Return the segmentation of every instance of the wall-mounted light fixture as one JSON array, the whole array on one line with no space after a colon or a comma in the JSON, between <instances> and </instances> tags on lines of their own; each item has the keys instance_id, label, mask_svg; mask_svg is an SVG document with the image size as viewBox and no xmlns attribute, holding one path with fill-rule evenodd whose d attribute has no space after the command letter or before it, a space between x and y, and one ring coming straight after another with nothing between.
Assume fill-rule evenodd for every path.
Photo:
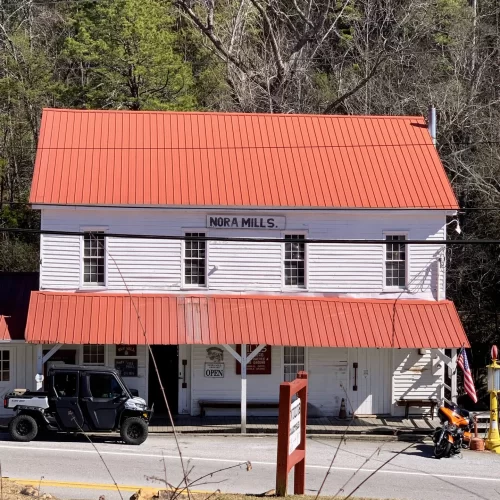
<instances>
[{"instance_id":1,"label":"wall-mounted light fixture","mask_svg":"<svg viewBox=\"0 0 500 500\"><path fill-rule=\"evenodd\" d=\"M423 348L419 348L418 350L418 354L422 356L423 356L427 354L428 354L428 349Z\"/></svg>"}]
</instances>

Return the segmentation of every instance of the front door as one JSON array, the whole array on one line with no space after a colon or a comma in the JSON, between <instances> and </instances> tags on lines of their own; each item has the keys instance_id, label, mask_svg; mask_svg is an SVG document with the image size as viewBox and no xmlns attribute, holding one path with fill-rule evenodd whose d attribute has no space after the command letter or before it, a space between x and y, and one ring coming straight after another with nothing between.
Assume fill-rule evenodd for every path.
<instances>
[{"instance_id":1,"label":"front door","mask_svg":"<svg viewBox=\"0 0 500 500\"><path fill-rule=\"evenodd\" d=\"M89 424L94 430L110 430L116 427L116 423L118 414L127 399L127 396L122 386L114 374L108 373L91 372L85 375L86 385L85 389L82 393L81 404Z\"/></svg>"},{"instance_id":2,"label":"front door","mask_svg":"<svg viewBox=\"0 0 500 500\"><path fill-rule=\"evenodd\" d=\"M350 384L349 399L356 415L385 415L390 414L391 406L392 362L391 349L350 349L349 356Z\"/></svg>"},{"instance_id":3,"label":"front door","mask_svg":"<svg viewBox=\"0 0 500 500\"><path fill-rule=\"evenodd\" d=\"M78 372L57 372L53 377L53 394L49 395L54 402L56 409L56 418L59 424L63 429L74 430L82 430L84 423L84 418L79 403L79 385Z\"/></svg>"},{"instance_id":4,"label":"front door","mask_svg":"<svg viewBox=\"0 0 500 500\"><path fill-rule=\"evenodd\" d=\"M178 414L179 378L179 350L177 345L154 345L152 349L157 365L161 382L165 392L170 409L173 415ZM149 366L149 379L148 402L150 408L154 403L154 411L156 415L167 415L167 410L159 380L150 353Z\"/></svg>"}]
</instances>

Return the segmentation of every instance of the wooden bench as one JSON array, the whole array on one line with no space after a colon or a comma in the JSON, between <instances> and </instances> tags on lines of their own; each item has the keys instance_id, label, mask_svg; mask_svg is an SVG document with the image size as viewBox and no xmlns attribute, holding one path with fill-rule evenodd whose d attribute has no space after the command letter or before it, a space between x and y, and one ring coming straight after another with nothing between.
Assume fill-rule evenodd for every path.
<instances>
[{"instance_id":1,"label":"wooden bench","mask_svg":"<svg viewBox=\"0 0 500 500\"><path fill-rule=\"evenodd\" d=\"M200 407L202 417L205 416L205 408L235 409L241 407L241 401L215 400L199 400L198 403ZM247 401L247 408L257 408L268 409L266 408L279 409L279 402L253 401Z\"/></svg>"},{"instance_id":2,"label":"wooden bench","mask_svg":"<svg viewBox=\"0 0 500 500\"><path fill-rule=\"evenodd\" d=\"M431 407L431 418L434 418L434 411L436 407L439 403L436 399L408 399L402 398L397 401L397 406L405 406L405 418L408 419L409 417L409 407Z\"/></svg>"}]
</instances>

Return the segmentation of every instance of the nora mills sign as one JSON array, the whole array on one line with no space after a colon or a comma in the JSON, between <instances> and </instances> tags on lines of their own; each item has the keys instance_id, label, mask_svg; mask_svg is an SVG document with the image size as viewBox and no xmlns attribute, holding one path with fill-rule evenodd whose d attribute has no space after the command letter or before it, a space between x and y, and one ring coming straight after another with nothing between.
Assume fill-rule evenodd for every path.
<instances>
[{"instance_id":1,"label":"nora mills sign","mask_svg":"<svg viewBox=\"0 0 500 500\"><path fill-rule=\"evenodd\" d=\"M207 228L230 229L257 229L280 230L285 229L286 223L286 217L282 216L266 215L207 215Z\"/></svg>"}]
</instances>

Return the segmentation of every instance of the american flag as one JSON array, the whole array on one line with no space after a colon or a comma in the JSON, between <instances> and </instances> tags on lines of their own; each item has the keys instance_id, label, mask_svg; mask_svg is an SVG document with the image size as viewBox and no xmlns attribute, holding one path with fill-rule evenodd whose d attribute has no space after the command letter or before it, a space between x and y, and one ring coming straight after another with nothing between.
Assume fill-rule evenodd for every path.
<instances>
[{"instance_id":1,"label":"american flag","mask_svg":"<svg viewBox=\"0 0 500 500\"><path fill-rule=\"evenodd\" d=\"M457 358L457 363L459 367L463 370L464 376L464 387L466 392L473 401L475 403L477 403L477 397L475 387L470 368L467 357L466 352L463 346Z\"/></svg>"}]
</instances>

